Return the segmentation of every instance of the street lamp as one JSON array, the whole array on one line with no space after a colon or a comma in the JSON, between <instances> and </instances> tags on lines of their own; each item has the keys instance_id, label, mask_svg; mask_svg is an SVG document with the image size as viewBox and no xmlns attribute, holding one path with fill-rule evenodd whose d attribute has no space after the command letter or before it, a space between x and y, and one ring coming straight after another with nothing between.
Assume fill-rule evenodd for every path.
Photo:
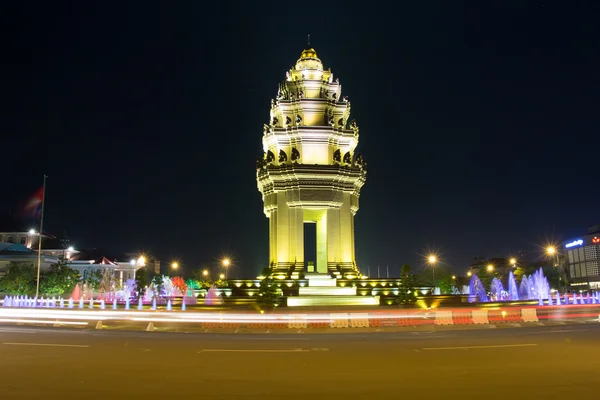
<instances>
[{"instance_id":1,"label":"street lamp","mask_svg":"<svg viewBox=\"0 0 600 400\"><path fill-rule=\"evenodd\" d=\"M429 265L430 263L432 270L432 282L435 287L435 264L437 261L437 257L434 255L432 254L428 256L427 261Z\"/></svg>"},{"instance_id":2,"label":"street lamp","mask_svg":"<svg viewBox=\"0 0 600 400\"><path fill-rule=\"evenodd\" d=\"M222 272L219 276L219 277L222 281L225 277L225 276Z\"/></svg>"},{"instance_id":3,"label":"street lamp","mask_svg":"<svg viewBox=\"0 0 600 400\"><path fill-rule=\"evenodd\" d=\"M208 270L206 269L202 271L202 275L205 277L207 277L209 274Z\"/></svg>"},{"instance_id":4,"label":"street lamp","mask_svg":"<svg viewBox=\"0 0 600 400\"><path fill-rule=\"evenodd\" d=\"M492 272L494 270L494 266L492 264L488 264L490 265L487 265L487 270L488 272Z\"/></svg>"},{"instance_id":5,"label":"street lamp","mask_svg":"<svg viewBox=\"0 0 600 400\"><path fill-rule=\"evenodd\" d=\"M472 276L472 272L470 271L468 271L467 274L468 277L471 277Z\"/></svg>"},{"instance_id":6,"label":"street lamp","mask_svg":"<svg viewBox=\"0 0 600 400\"><path fill-rule=\"evenodd\" d=\"M173 262L171 265L171 268L175 270L179 267L179 264L177 262Z\"/></svg>"},{"instance_id":7,"label":"street lamp","mask_svg":"<svg viewBox=\"0 0 600 400\"><path fill-rule=\"evenodd\" d=\"M228 268L230 264L230 260L229 258L225 258L222 260L222 264L224 268L225 274L225 278L227 274L227 268Z\"/></svg>"},{"instance_id":8,"label":"street lamp","mask_svg":"<svg viewBox=\"0 0 600 400\"><path fill-rule=\"evenodd\" d=\"M553 266L558 267L560 266L559 259L559 254L555 247L553 246L548 246L546 249L546 254L551 257L556 259L555 260L556 264ZM562 281L562 276L559 276L559 285L558 289L560 294L560 281ZM561 272L565 275L564 267ZM565 289L566 291L566 287L565 285Z\"/></svg>"},{"instance_id":9,"label":"street lamp","mask_svg":"<svg viewBox=\"0 0 600 400\"><path fill-rule=\"evenodd\" d=\"M513 267L513 269L516 265L517 260L515 258L511 258L510 261L510 263Z\"/></svg>"}]
</instances>

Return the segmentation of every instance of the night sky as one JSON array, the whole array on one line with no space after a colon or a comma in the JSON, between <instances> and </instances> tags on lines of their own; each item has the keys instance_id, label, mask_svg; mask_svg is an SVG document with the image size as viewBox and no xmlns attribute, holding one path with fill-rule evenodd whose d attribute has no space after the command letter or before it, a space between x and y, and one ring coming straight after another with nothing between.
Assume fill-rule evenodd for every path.
<instances>
[{"instance_id":1,"label":"night sky","mask_svg":"<svg viewBox=\"0 0 600 400\"><path fill-rule=\"evenodd\" d=\"M0 214L5 214L41 186L43 173L48 175L45 227L57 236L68 235L77 248L95 247L112 254L145 249L167 263L177 257L188 272L197 267L215 265L224 254L232 257L236 267L229 275L254 276L268 263L268 226L255 180L255 160L262 155L262 126L268 121L270 100L307 43L307 33L326 69L330 67L352 103L352 115L361 127L359 148L370 165L356 220L356 260L361 269L408 264L420 267L429 248L440 252L443 262L461 273L473 256L504 257L523 249L536 257L545 241L570 239L600 221L598 173L600 88L598 6L593 2L469 2L391 2L389 7L370 8L359 1L312 3L244 2L205 6L200 2L77 2L20 2L3 11L2 135L2 174Z\"/></svg>"}]
</instances>

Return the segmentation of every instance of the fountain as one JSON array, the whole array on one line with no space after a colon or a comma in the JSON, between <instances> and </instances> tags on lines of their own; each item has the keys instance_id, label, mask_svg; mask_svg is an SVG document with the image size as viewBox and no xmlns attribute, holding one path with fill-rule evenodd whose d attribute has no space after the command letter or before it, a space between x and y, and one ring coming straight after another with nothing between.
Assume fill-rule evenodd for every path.
<instances>
[{"instance_id":1,"label":"fountain","mask_svg":"<svg viewBox=\"0 0 600 400\"><path fill-rule=\"evenodd\" d=\"M143 308L143 300L140 296L138 303L138 310L142 310Z\"/></svg>"},{"instance_id":2,"label":"fountain","mask_svg":"<svg viewBox=\"0 0 600 400\"><path fill-rule=\"evenodd\" d=\"M186 310L186 306L185 297L183 297L182 300L181 310L184 311Z\"/></svg>"},{"instance_id":3,"label":"fountain","mask_svg":"<svg viewBox=\"0 0 600 400\"><path fill-rule=\"evenodd\" d=\"M70 298L68 302L68 308L74 308L74 303L73 298Z\"/></svg>"},{"instance_id":4,"label":"fountain","mask_svg":"<svg viewBox=\"0 0 600 400\"><path fill-rule=\"evenodd\" d=\"M105 302L103 298L100 301L100 309L104 310L105 308Z\"/></svg>"},{"instance_id":5,"label":"fountain","mask_svg":"<svg viewBox=\"0 0 600 400\"><path fill-rule=\"evenodd\" d=\"M117 309L117 300L115 296L113 299L112 309L115 310Z\"/></svg>"},{"instance_id":6,"label":"fountain","mask_svg":"<svg viewBox=\"0 0 600 400\"><path fill-rule=\"evenodd\" d=\"M474 273L471 278L469 288L469 293L470 291L468 302L474 302L478 301L481 302L488 302L488 297L486 291L482 284L480 278ZM211 291L213 288L211 286ZM208 293L207 296L208 299ZM210 289L209 292L210 294Z\"/></svg>"},{"instance_id":7,"label":"fountain","mask_svg":"<svg viewBox=\"0 0 600 400\"><path fill-rule=\"evenodd\" d=\"M531 290L529 280L527 276L523 274L519 288L519 298L523 300L529 300L531 297Z\"/></svg>"},{"instance_id":8,"label":"fountain","mask_svg":"<svg viewBox=\"0 0 600 400\"><path fill-rule=\"evenodd\" d=\"M75 302L76 301L80 300L81 296L81 288L79 283L77 284L76 284L71 295L71 298L73 298Z\"/></svg>"},{"instance_id":9,"label":"fountain","mask_svg":"<svg viewBox=\"0 0 600 400\"><path fill-rule=\"evenodd\" d=\"M128 296L125 301L125 310L129 310L130 308L130 299Z\"/></svg>"},{"instance_id":10,"label":"fountain","mask_svg":"<svg viewBox=\"0 0 600 400\"><path fill-rule=\"evenodd\" d=\"M65 303L64 302L64 298L61 297L59 303L59 308L64 308Z\"/></svg>"},{"instance_id":11,"label":"fountain","mask_svg":"<svg viewBox=\"0 0 600 400\"><path fill-rule=\"evenodd\" d=\"M82 309L84 308L84 301L83 297L80 297L79 302L79 308Z\"/></svg>"},{"instance_id":12,"label":"fountain","mask_svg":"<svg viewBox=\"0 0 600 400\"><path fill-rule=\"evenodd\" d=\"M493 278L491 285L490 292L490 296L492 300L496 301L500 301L504 300L504 288L502 283L500 279L497 278Z\"/></svg>"},{"instance_id":13,"label":"fountain","mask_svg":"<svg viewBox=\"0 0 600 400\"><path fill-rule=\"evenodd\" d=\"M526 300L537 300L539 305L543 305L547 299L549 305L553 305L554 301L551 295L549 283L541 267L536 272L529 276L523 275L518 290L514 275L511 271L508 277L508 292L505 291L502 283L499 278L493 278L490 288L490 297L488 298L487 293L479 278L475 273L471 278L469 288L469 293L468 302L509 301ZM560 305L560 294L557 293L556 305ZM565 293L565 303L568 303L568 298ZM582 294L581 299L582 305L585 301ZM574 295L574 301L578 300Z\"/></svg>"},{"instance_id":14,"label":"fountain","mask_svg":"<svg viewBox=\"0 0 600 400\"><path fill-rule=\"evenodd\" d=\"M513 272L511 270L509 273L508 284L508 286L509 300L514 301L518 301L519 299L519 291L517 287Z\"/></svg>"},{"instance_id":15,"label":"fountain","mask_svg":"<svg viewBox=\"0 0 600 400\"><path fill-rule=\"evenodd\" d=\"M8 307L12 306L12 302L10 297L5 295L3 303L3 307Z\"/></svg>"},{"instance_id":16,"label":"fountain","mask_svg":"<svg viewBox=\"0 0 600 400\"><path fill-rule=\"evenodd\" d=\"M153 284L151 284L151 285L147 287L143 296L143 301L148 303L149 301L150 303L155 296L155 294L157 295L159 294L154 292L156 292L155 288Z\"/></svg>"},{"instance_id":17,"label":"fountain","mask_svg":"<svg viewBox=\"0 0 600 400\"><path fill-rule=\"evenodd\" d=\"M557 291L556 296L556 305L560 306L561 304L561 298L559 293Z\"/></svg>"},{"instance_id":18,"label":"fountain","mask_svg":"<svg viewBox=\"0 0 600 400\"><path fill-rule=\"evenodd\" d=\"M89 301L89 308L92 309L94 308L94 301L92 297Z\"/></svg>"},{"instance_id":19,"label":"fountain","mask_svg":"<svg viewBox=\"0 0 600 400\"><path fill-rule=\"evenodd\" d=\"M152 301L152 305L151 309L154 310L158 309L157 308L157 304L156 297L153 297Z\"/></svg>"},{"instance_id":20,"label":"fountain","mask_svg":"<svg viewBox=\"0 0 600 400\"><path fill-rule=\"evenodd\" d=\"M220 298L219 293L215 285L212 285L207 292L205 299L205 304L208 305L222 304L222 299ZM477 275L473 275L474 278ZM481 282L479 281L479 282L481 286ZM487 300L487 295L486 297L486 302ZM485 296L485 291L484 294Z\"/></svg>"},{"instance_id":21,"label":"fountain","mask_svg":"<svg viewBox=\"0 0 600 400\"><path fill-rule=\"evenodd\" d=\"M167 301L167 303L166 307L167 311L171 311L172 309L171 299L170 298Z\"/></svg>"}]
</instances>

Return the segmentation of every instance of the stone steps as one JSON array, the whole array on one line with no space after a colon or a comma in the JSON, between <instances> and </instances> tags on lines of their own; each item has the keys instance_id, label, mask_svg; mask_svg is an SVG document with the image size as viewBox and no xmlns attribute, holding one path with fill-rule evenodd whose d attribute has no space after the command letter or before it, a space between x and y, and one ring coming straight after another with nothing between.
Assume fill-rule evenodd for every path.
<instances>
[{"instance_id":1,"label":"stone steps","mask_svg":"<svg viewBox=\"0 0 600 400\"><path fill-rule=\"evenodd\" d=\"M345 287L313 286L306 287L299 287L299 296L343 296L347 295L352 296L352 295L356 296L357 292L357 287Z\"/></svg>"}]
</instances>

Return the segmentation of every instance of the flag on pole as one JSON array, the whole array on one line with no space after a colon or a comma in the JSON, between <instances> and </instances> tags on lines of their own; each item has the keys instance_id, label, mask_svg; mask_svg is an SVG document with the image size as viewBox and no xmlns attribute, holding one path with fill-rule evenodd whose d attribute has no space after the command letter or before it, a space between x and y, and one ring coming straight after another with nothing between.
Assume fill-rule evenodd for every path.
<instances>
[{"instance_id":1,"label":"flag on pole","mask_svg":"<svg viewBox=\"0 0 600 400\"><path fill-rule=\"evenodd\" d=\"M41 217L44 189L40 188L31 196L24 202L21 208L21 216L24 218L39 218Z\"/></svg>"}]
</instances>

